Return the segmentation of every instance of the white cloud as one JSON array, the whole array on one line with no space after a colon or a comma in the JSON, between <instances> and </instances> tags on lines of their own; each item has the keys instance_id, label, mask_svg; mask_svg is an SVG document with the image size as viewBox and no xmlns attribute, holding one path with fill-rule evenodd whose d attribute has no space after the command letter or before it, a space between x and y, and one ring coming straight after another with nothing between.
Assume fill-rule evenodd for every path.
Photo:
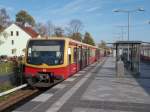
<instances>
[{"instance_id":1,"label":"white cloud","mask_svg":"<svg viewBox=\"0 0 150 112\"><path fill-rule=\"evenodd\" d=\"M53 14L59 14L64 15L77 13L88 12L92 12L97 10L101 7L100 3L102 3L97 1L99 0L89 0L91 1L83 0L73 0L71 1L62 7L57 9L51 9L50 13Z\"/></svg>"},{"instance_id":2,"label":"white cloud","mask_svg":"<svg viewBox=\"0 0 150 112\"><path fill-rule=\"evenodd\" d=\"M72 1L60 8L56 9L50 9L53 11L50 11L50 13L55 14L55 13L58 14L62 14L63 15L77 12L77 11L81 10L83 5L82 4L87 0L75 0L73 1Z\"/></svg>"},{"instance_id":3,"label":"white cloud","mask_svg":"<svg viewBox=\"0 0 150 112\"><path fill-rule=\"evenodd\" d=\"M66 9L69 10L67 9L71 10L71 9L76 7L81 6L87 1L85 0L74 0L72 3L72 1L65 5L64 8L65 9Z\"/></svg>"},{"instance_id":4,"label":"white cloud","mask_svg":"<svg viewBox=\"0 0 150 112\"><path fill-rule=\"evenodd\" d=\"M101 7L92 7L88 9L87 8L86 12L92 12L97 10Z\"/></svg>"},{"instance_id":5,"label":"white cloud","mask_svg":"<svg viewBox=\"0 0 150 112\"><path fill-rule=\"evenodd\" d=\"M4 8L8 11L13 11L15 9L9 6L0 5L0 8Z\"/></svg>"},{"instance_id":6,"label":"white cloud","mask_svg":"<svg viewBox=\"0 0 150 112\"><path fill-rule=\"evenodd\" d=\"M43 14L46 19L47 15L53 16L53 21L56 21L57 24L61 24L61 23L63 24L67 22L73 18L79 18L79 19L84 16L85 17L92 13L89 12L93 12L95 11L94 15L95 14L97 16L101 16L102 14L102 12L98 12L97 10L102 8L103 6L103 1L99 0L87 0L89 1L85 0L71 0L65 4L62 5L58 7L59 6L51 7L46 7L46 9L47 11L43 11L42 13L44 12L44 14ZM42 20L43 18L42 19L38 19L38 20ZM39 18L41 18L40 16Z\"/></svg>"}]
</instances>

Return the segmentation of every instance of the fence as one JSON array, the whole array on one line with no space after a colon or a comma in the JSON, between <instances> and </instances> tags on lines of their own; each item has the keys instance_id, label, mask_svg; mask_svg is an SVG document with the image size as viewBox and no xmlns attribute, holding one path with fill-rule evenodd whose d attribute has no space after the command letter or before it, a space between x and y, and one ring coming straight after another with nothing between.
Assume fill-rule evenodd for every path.
<instances>
[{"instance_id":1,"label":"fence","mask_svg":"<svg viewBox=\"0 0 150 112\"><path fill-rule=\"evenodd\" d=\"M13 72L14 68L13 69L14 65L13 62L4 62L0 63L0 76L3 75L5 75Z\"/></svg>"},{"instance_id":2,"label":"fence","mask_svg":"<svg viewBox=\"0 0 150 112\"><path fill-rule=\"evenodd\" d=\"M17 86L23 84L25 81L23 73L23 67L24 67L22 63L15 61L12 61L8 62L4 62L0 63L0 85L1 87L4 86L4 88L6 83L7 87L9 83L11 86Z\"/></svg>"}]
</instances>

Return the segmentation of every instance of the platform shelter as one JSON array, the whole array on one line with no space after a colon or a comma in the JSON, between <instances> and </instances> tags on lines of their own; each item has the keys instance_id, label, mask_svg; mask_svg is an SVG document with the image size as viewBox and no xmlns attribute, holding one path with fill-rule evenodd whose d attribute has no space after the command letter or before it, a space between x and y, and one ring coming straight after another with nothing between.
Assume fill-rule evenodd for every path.
<instances>
[{"instance_id":1,"label":"platform shelter","mask_svg":"<svg viewBox=\"0 0 150 112\"><path fill-rule=\"evenodd\" d=\"M116 41L114 44L116 51L116 62L120 60L122 60L123 61L126 68L126 69L130 70L133 74L140 74L140 54L141 50L140 52L141 43L143 42L139 41Z\"/></svg>"}]
</instances>

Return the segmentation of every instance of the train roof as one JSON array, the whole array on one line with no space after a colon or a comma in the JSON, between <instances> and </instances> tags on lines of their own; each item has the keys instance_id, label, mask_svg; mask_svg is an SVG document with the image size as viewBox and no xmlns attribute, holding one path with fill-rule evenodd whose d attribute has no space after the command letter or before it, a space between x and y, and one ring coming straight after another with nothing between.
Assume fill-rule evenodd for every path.
<instances>
[{"instance_id":1,"label":"train roof","mask_svg":"<svg viewBox=\"0 0 150 112\"><path fill-rule=\"evenodd\" d=\"M117 41L113 44L141 44L143 42L141 41Z\"/></svg>"},{"instance_id":2,"label":"train roof","mask_svg":"<svg viewBox=\"0 0 150 112\"><path fill-rule=\"evenodd\" d=\"M94 46L81 42L75 40L65 37L52 37L48 39L44 38L39 38L29 39L32 40L64 40L68 41L82 45L89 46L90 47L97 48L99 47Z\"/></svg>"},{"instance_id":3,"label":"train roof","mask_svg":"<svg viewBox=\"0 0 150 112\"><path fill-rule=\"evenodd\" d=\"M142 44L141 46L144 48L150 48L150 44Z\"/></svg>"}]
</instances>

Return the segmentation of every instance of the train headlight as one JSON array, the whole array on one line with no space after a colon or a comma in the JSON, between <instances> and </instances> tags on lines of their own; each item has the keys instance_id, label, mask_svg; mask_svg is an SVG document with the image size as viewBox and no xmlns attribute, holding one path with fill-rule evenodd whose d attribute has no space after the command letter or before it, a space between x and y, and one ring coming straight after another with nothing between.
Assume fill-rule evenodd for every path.
<instances>
[{"instance_id":1,"label":"train headlight","mask_svg":"<svg viewBox=\"0 0 150 112\"><path fill-rule=\"evenodd\" d=\"M41 70L44 72L46 72L46 69Z\"/></svg>"}]
</instances>

